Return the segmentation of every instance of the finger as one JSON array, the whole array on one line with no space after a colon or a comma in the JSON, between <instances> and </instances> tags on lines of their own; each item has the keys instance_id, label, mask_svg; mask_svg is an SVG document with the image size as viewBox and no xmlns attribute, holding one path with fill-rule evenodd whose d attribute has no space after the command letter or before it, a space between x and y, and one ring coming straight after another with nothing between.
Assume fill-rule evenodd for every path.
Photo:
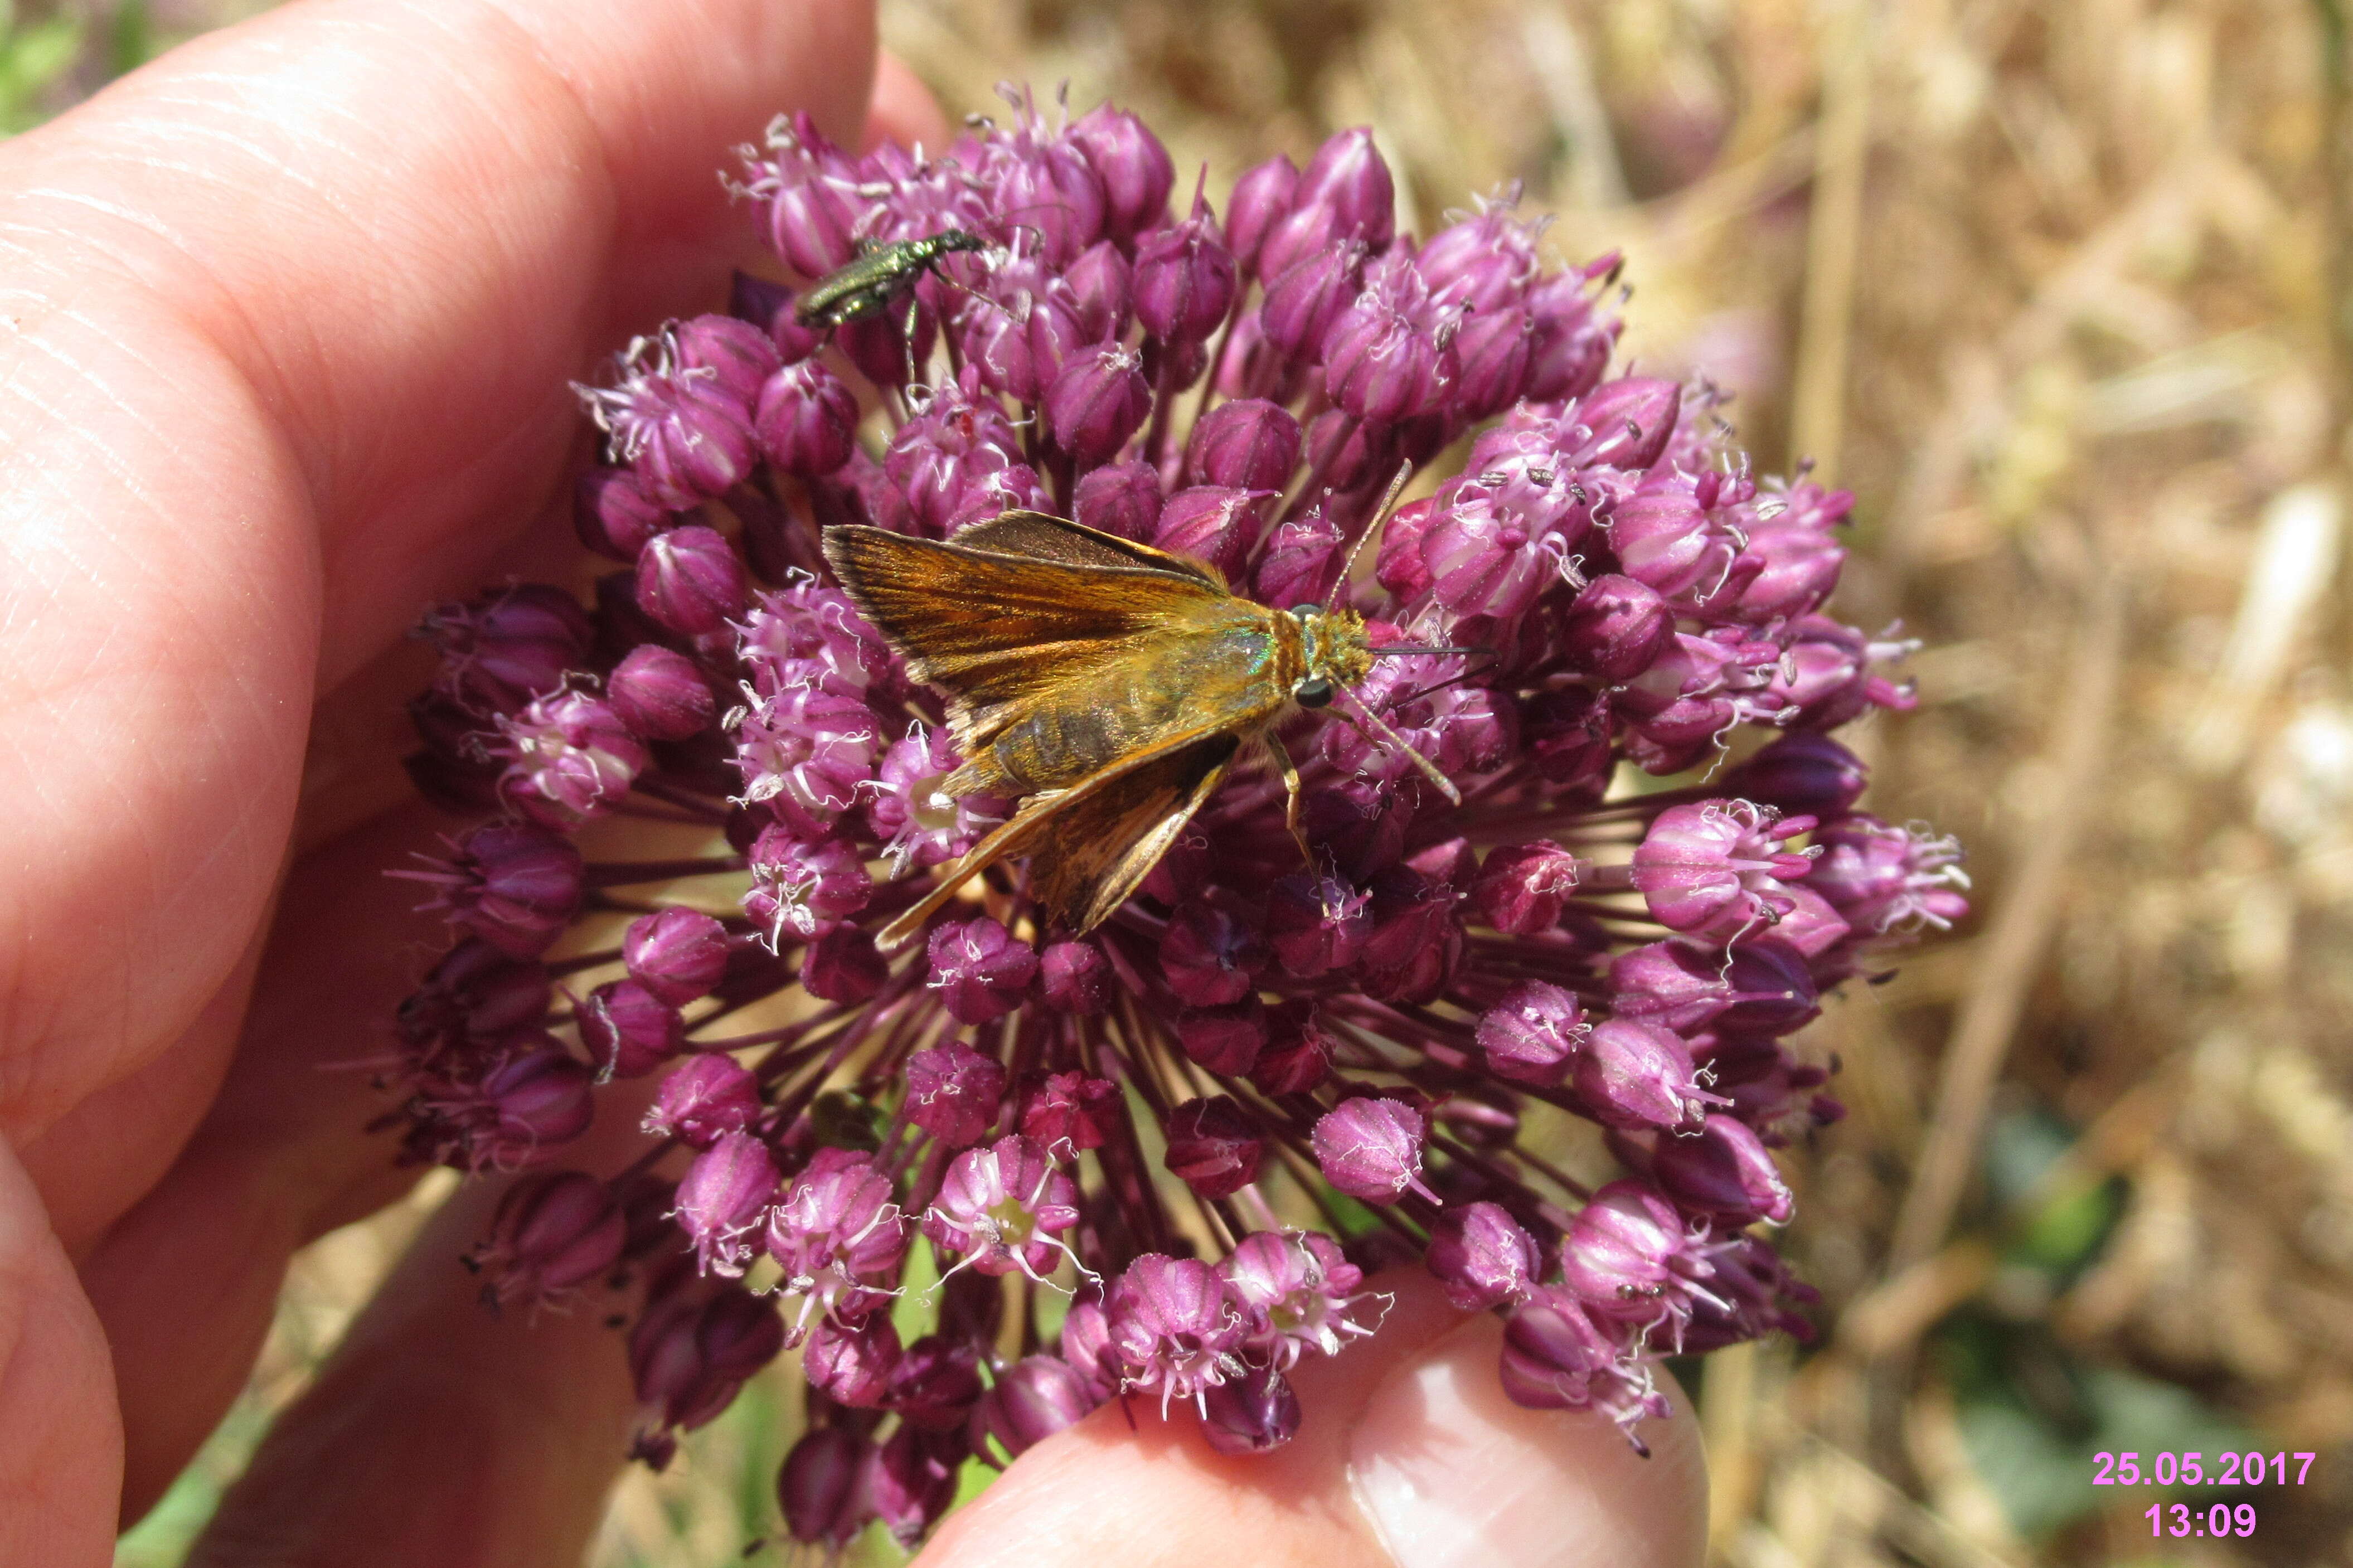
<instances>
[{"instance_id":1,"label":"finger","mask_svg":"<svg viewBox=\"0 0 2353 1568\"><path fill-rule=\"evenodd\" d=\"M945 149L954 136L944 112L927 86L898 57L886 51L879 54L871 106L863 144L869 149L888 142L908 148Z\"/></svg>"},{"instance_id":2,"label":"finger","mask_svg":"<svg viewBox=\"0 0 2353 1568\"><path fill-rule=\"evenodd\" d=\"M567 388L626 322L657 320L712 287L733 224L713 165L779 107L804 103L843 135L863 122L872 43L867 9L819 0L345 0L289 8L174 53L47 128L0 147L0 530L10 561L1 621L0 784L18 805L0 828L10 879L1 901L0 1131L29 1139L101 1084L126 1078L187 1030L228 978L268 900L291 817L310 701L393 637L437 589L467 582L538 507L578 427Z\"/></svg>"},{"instance_id":3,"label":"finger","mask_svg":"<svg viewBox=\"0 0 2353 1568\"><path fill-rule=\"evenodd\" d=\"M376 1084L367 1064L390 1049L393 1013L441 939L437 921L414 911L415 887L384 876L409 849L431 845L430 816L416 806L307 856L290 876L240 1047L217 1099L167 1173L134 1205L103 1165L77 1166L62 1185L97 1188L125 1212L82 1257L81 1275L113 1351L124 1430L123 1513L134 1520L168 1485L242 1388L270 1320L282 1273L293 1252L326 1230L371 1212L406 1191L419 1173L396 1166L393 1137L365 1129L395 1102Z\"/></svg>"},{"instance_id":4,"label":"finger","mask_svg":"<svg viewBox=\"0 0 2353 1568\"><path fill-rule=\"evenodd\" d=\"M486 1231L498 1184L476 1184L443 1207L302 1395L280 1415L188 1559L191 1566L332 1563L341 1567L528 1568L577 1564L600 1515L599 1500L621 1463L634 1404L621 1336L598 1299L565 1314L487 1311L455 1258Z\"/></svg>"},{"instance_id":5,"label":"finger","mask_svg":"<svg viewBox=\"0 0 2353 1568\"><path fill-rule=\"evenodd\" d=\"M8 1414L0 1423L0 1563L97 1568L111 1560L113 1499L121 1458L107 1346L63 1250L47 1228L37 1193L5 1142L0 1140L0 1410Z\"/></svg>"},{"instance_id":6,"label":"finger","mask_svg":"<svg viewBox=\"0 0 2353 1568\"><path fill-rule=\"evenodd\" d=\"M1504 1399L1495 1379L1501 1327L1491 1316L1461 1321L1427 1279L1392 1277L1375 1281L1398 1296L1379 1333L1330 1360L1303 1365L1294 1377L1305 1417L1296 1438L1268 1456L1223 1457L1208 1449L1193 1417L1144 1418L1134 1432L1115 1405L1028 1452L971 1505L951 1515L920 1562L965 1568L1091 1568L1109 1561L1143 1567L1226 1562L1339 1568L1694 1568L1704 1549L1705 1487L1694 1426L1687 1412L1643 1426L1654 1456L1640 1459L1609 1421L1588 1413L1522 1411Z\"/></svg>"}]
</instances>

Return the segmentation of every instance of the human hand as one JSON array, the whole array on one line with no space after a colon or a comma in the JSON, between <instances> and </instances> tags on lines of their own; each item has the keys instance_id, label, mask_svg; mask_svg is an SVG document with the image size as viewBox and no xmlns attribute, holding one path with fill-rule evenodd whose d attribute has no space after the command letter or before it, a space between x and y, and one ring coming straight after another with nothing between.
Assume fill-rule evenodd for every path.
<instances>
[{"instance_id":1,"label":"human hand","mask_svg":"<svg viewBox=\"0 0 2353 1568\"><path fill-rule=\"evenodd\" d=\"M290 1253L402 1191L364 1073L327 1069L368 1057L431 931L382 870L431 838L427 813L385 803L406 675L396 645L424 604L520 570L565 531L541 527L581 427L568 384L637 328L710 303L743 229L712 170L780 107L807 106L830 132L942 140L937 112L902 72L875 69L871 16L821 0L322 0L198 41L1 152L0 528L12 564L0 628L9 952L0 1080L0 1563L95 1564L184 1464L244 1382ZM1218 1459L1183 1425L1131 1437L1114 1408L1042 1445L940 1533L939 1559L1381 1561L1375 1520L1402 1563L1695 1561L1701 1483L1691 1422L1666 1423L1644 1465L1603 1418L1511 1409L1493 1386L1493 1321L1458 1326L1431 1294L1410 1289L1379 1338L1317 1371L1316 1421L1271 1458ZM588 1313L532 1324L482 1313L451 1257L483 1231L486 1185L448 1205L230 1497L198 1560L526 1563L575 1562L625 1442L632 1398L613 1337Z\"/></svg>"}]
</instances>

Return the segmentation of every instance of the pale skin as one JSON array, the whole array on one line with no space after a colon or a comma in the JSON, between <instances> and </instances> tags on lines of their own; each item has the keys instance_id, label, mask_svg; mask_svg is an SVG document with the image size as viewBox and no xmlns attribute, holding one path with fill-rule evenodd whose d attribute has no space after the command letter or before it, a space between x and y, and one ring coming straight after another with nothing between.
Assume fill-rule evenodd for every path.
<instances>
[{"instance_id":1,"label":"pale skin","mask_svg":"<svg viewBox=\"0 0 2353 1568\"><path fill-rule=\"evenodd\" d=\"M0 1568L95 1568L185 1463L246 1379L290 1252L399 1195L410 1179L361 1128L383 1105L361 1074L321 1069L366 1052L438 936L383 868L450 826L404 798L398 703L421 670L401 635L426 602L565 557L564 482L584 443L568 382L648 324L714 304L748 232L712 170L781 107L807 106L837 138L945 139L938 110L875 49L869 15L827 0L310 0L174 53L0 155ZM1478 1515L1460 1531L1465 1563L1695 1564L1704 1493L1692 1420L1653 1425L1646 1465L1598 1417L1514 1411L1493 1390L1493 1321L1461 1319L1409 1281L1381 1334L1299 1378L1311 1422L1292 1448L1257 1464L1212 1457L1186 1418L1131 1433L1114 1408L1042 1446L942 1532L925 1562L1381 1563L1391 1561L1359 1499L1401 1464L1469 1467ZM232 1493L196 1562L530 1567L578 1562L633 1415L621 1355L596 1315L490 1318L452 1257L480 1235L496 1187L480 1185L445 1209ZM1436 1537L1399 1553L1435 1568Z\"/></svg>"}]
</instances>

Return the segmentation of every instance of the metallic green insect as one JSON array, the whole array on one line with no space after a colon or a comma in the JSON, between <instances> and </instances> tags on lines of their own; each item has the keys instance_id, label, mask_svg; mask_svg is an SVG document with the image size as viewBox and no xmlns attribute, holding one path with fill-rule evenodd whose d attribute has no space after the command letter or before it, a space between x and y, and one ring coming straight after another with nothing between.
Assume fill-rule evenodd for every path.
<instances>
[{"instance_id":1,"label":"metallic green insect","mask_svg":"<svg viewBox=\"0 0 2353 1568\"><path fill-rule=\"evenodd\" d=\"M883 243L860 240L856 258L814 283L796 302L796 320L806 328L835 327L882 314L902 294L908 292L949 253L986 250L988 241L961 229L949 229L930 237ZM911 338L913 311L912 300L908 315Z\"/></svg>"}]
</instances>

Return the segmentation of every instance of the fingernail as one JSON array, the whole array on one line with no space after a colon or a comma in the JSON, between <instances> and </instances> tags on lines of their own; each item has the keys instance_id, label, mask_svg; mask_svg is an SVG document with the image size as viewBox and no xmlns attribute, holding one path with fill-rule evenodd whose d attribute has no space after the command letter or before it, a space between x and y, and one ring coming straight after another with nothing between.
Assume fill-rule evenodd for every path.
<instances>
[{"instance_id":1,"label":"fingernail","mask_svg":"<svg viewBox=\"0 0 2353 1568\"><path fill-rule=\"evenodd\" d=\"M1367 1403L1349 1439L1349 1475L1357 1503L1398 1568L1680 1568L1703 1561L1706 1511L1704 1477L1687 1405L1670 1420L1644 1425L1655 1457L1638 1458L1610 1421L1588 1413L1523 1410L1505 1400L1496 1379L1501 1329L1483 1316L1461 1326L1389 1374Z\"/></svg>"}]
</instances>

